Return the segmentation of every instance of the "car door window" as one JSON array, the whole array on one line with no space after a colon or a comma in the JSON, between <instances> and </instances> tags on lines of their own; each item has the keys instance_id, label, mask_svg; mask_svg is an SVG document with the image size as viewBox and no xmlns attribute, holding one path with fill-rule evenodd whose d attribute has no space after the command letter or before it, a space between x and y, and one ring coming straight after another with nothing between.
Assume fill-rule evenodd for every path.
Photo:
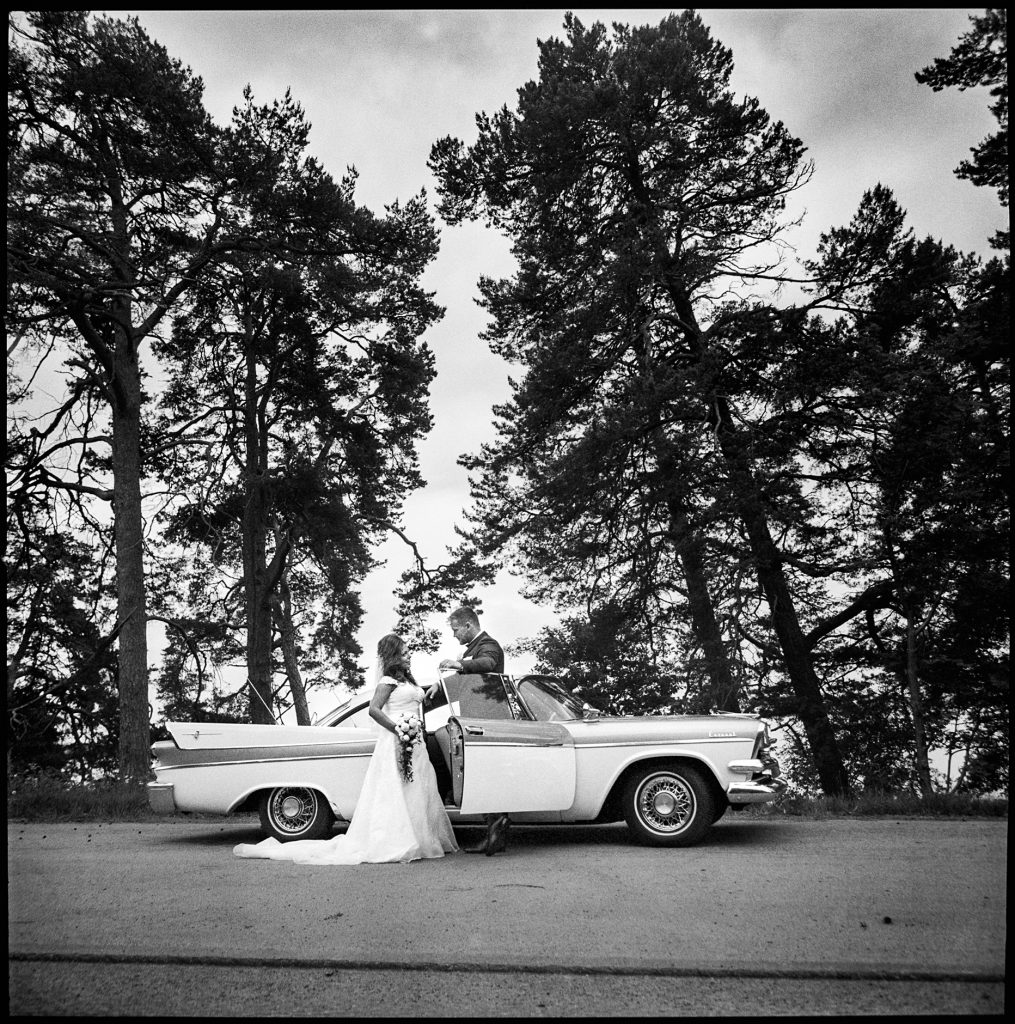
<instances>
[{"instance_id":1,"label":"car door window","mask_svg":"<svg viewBox=\"0 0 1015 1024\"><path fill-rule=\"evenodd\" d=\"M518 716L513 711L505 684L500 675L494 674L469 674L453 676L445 679L445 687L453 707L457 705L457 713L466 718L497 719L510 720Z\"/></svg>"}]
</instances>

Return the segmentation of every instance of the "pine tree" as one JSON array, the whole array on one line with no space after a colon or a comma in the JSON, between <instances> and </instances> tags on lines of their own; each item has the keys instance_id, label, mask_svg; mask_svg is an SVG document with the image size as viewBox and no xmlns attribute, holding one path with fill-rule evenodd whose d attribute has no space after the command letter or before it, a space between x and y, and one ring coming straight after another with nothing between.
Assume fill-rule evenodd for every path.
<instances>
[{"instance_id":1,"label":"pine tree","mask_svg":"<svg viewBox=\"0 0 1015 1024\"><path fill-rule=\"evenodd\" d=\"M126 779L145 780L150 768L149 712L142 500L142 346L200 276L237 240L221 206L233 185L220 171L221 137L201 105L202 82L144 33L136 20L89 19L85 11L30 12L9 53L8 324L18 338L52 335L67 342L86 392L99 394L111 417L111 488L94 491L112 502L115 535L121 775ZM57 474L50 485L81 489Z\"/></svg>"},{"instance_id":2,"label":"pine tree","mask_svg":"<svg viewBox=\"0 0 1015 1024\"><path fill-rule=\"evenodd\" d=\"M172 540L203 549L224 575L240 577L219 618L230 628L232 597L242 600L250 717L255 721L274 721L275 646L280 648L299 724L309 724L296 617L310 630L311 662L327 665L328 682L358 682L356 633L361 613L356 587L374 563L371 551L381 534L398 523L403 499L420 483L414 444L430 426L426 389L434 374L432 356L419 335L443 313L419 284L419 276L436 253L437 237L423 196L390 205L382 218L355 203L355 174L336 182L305 152L309 125L292 97L259 107L248 92L234 119L234 160L260 171L236 201L240 216L255 230L279 236L271 254L235 253L195 288L192 307L175 321L171 339L157 349L173 370L163 403L167 432L173 424L193 424L168 452L161 473L178 495L169 530Z\"/></svg>"},{"instance_id":3,"label":"pine tree","mask_svg":"<svg viewBox=\"0 0 1015 1024\"><path fill-rule=\"evenodd\" d=\"M540 42L539 79L520 88L517 110L477 116L479 139L470 148L451 138L438 141L431 153L446 219L482 218L509 234L520 270L511 280L479 284L493 323L486 334L495 351L525 368L512 400L500 412L500 440L476 457L479 543L493 548L512 540L524 561L547 565L537 548L552 544L592 509L603 529L581 540L614 554L631 528L643 538L638 557L647 563L657 548L679 561L701 647L716 667L725 639L710 634L704 611L714 605L704 557L709 511L717 501L733 511L766 603L794 700L826 793L846 793L849 782L771 521L783 497L769 486L781 467L756 452L738 398L737 366L729 361L737 340L760 329L767 312L750 301L723 301L735 282L757 283L772 275L786 198L810 176L802 145L752 99L738 100L728 87L733 58L692 12L668 16L658 27L584 26L570 14L565 18L566 39ZM611 532L620 507L635 508L644 521L624 520L618 534Z\"/></svg>"}]
</instances>

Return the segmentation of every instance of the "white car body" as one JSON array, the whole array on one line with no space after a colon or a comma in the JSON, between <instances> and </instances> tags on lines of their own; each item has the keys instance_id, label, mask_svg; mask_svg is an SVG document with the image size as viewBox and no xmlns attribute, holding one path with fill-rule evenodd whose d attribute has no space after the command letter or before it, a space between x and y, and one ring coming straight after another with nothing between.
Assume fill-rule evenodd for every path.
<instances>
[{"instance_id":1,"label":"white car body","mask_svg":"<svg viewBox=\"0 0 1015 1024\"><path fill-rule=\"evenodd\" d=\"M726 809L775 799L784 788L764 721L747 714L604 717L582 708L555 680L540 676L448 676L438 706L425 712L425 732L441 737L451 781L444 796L452 822L480 821L482 815L507 812L518 822L573 823L626 819L638 839L659 845L686 845L697 840ZM259 808L264 829L282 840L329 834L333 818L352 820L378 726L367 716L368 696L352 700L310 727L221 723L166 723L173 741L154 744L156 781L149 786L150 804L158 811L225 813Z\"/></svg>"}]
</instances>

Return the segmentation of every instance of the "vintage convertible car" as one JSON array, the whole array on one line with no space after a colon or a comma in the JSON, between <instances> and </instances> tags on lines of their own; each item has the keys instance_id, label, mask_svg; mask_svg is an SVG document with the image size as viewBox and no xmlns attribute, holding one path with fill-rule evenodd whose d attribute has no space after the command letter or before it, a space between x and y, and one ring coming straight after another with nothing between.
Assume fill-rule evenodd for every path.
<instances>
[{"instance_id":1,"label":"vintage convertible car","mask_svg":"<svg viewBox=\"0 0 1015 1024\"><path fill-rule=\"evenodd\" d=\"M445 803L453 824L479 823L485 813L506 812L518 823L598 823L625 820L636 840L656 846L685 846L698 841L726 810L775 799L785 789L766 722L747 714L606 717L583 705L551 676L449 675L424 715L426 733L433 735L447 767ZM263 831L282 841L328 836L336 819L351 820L378 728L368 715L369 695L358 695L309 727L271 725L168 722L171 739L152 745L156 781L149 784L149 803L159 813L259 811Z\"/></svg>"}]
</instances>

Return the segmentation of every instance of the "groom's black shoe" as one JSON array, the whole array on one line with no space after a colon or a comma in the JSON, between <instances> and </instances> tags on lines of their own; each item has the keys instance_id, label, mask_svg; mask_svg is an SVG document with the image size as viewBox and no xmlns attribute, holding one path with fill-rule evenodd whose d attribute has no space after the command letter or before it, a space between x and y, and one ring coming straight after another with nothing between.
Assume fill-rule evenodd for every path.
<instances>
[{"instance_id":1,"label":"groom's black shoe","mask_svg":"<svg viewBox=\"0 0 1015 1024\"><path fill-rule=\"evenodd\" d=\"M489 829L480 842L469 846L462 845L460 848L461 852L476 854L488 854L489 833Z\"/></svg>"},{"instance_id":2,"label":"groom's black shoe","mask_svg":"<svg viewBox=\"0 0 1015 1024\"><path fill-rule=\"evenodd\" d=\"M503 814L490 824L488 832L485 853L489 857L497 853L506 851L510 821L508 815Z\"/></svg>"}]
</instances>

